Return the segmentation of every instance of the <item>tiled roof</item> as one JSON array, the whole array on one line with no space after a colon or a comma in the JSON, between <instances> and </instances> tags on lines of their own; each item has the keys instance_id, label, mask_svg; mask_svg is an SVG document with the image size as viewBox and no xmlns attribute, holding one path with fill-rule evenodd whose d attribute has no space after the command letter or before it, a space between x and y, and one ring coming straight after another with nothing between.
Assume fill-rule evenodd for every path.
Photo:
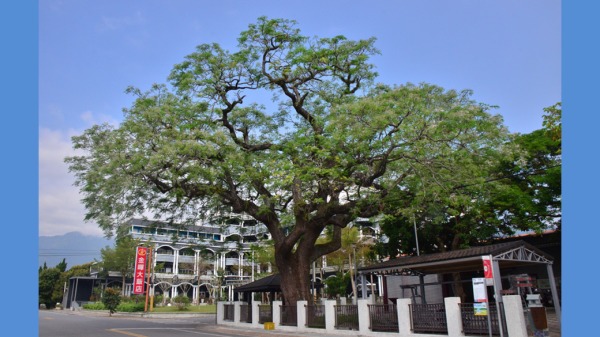
<instances>
[{"instance_id":1,"label":"tiled roof","mask_svg":"<svg viewBox=\"0 0 600 337\"><path fill-rule=\"evenodd\" d=\"M495 256L522 247L532 251L544 257L549 260L554 260L551 256L524 241L520 240L519 241L507 242L484 246L479 246L463 249L417 256L402 257L386 261L381 263L363 267L357 270L364 272L377 272L382 270L397 269L410 269L421 270L425 273L429 273L452 270L458 271L462 268L466 271L473 266L481 266L480 260L482 256L490 255Z\"/></svg>"}]
</instances>

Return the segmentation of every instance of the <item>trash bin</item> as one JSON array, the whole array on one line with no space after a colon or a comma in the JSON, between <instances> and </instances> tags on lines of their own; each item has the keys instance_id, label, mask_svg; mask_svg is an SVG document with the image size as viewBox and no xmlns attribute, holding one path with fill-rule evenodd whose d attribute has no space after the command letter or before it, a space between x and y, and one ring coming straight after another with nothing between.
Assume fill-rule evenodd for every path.
<instances>
[{"instance_id":1,"label":"trash bin","mask_svg":"<svg viewBox=\"0 0 600 337\"><path fill-rule=\"evenodd\" d=\"M528 309L531 327L533 331L535 337L540 336L549 336L547 317L546 313L546 309L543 305L541 301L541 294L528 294L526 298L528 305Z\"/></svg>"}]
</instances>

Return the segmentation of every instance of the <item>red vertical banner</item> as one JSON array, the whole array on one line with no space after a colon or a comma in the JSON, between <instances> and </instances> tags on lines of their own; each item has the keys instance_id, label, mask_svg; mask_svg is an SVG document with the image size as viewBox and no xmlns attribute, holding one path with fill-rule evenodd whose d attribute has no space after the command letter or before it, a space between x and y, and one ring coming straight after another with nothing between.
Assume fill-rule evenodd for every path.
<instances>
[{"instance_id":1,"label":"red vertical banner","mask_svg":"<svg viewBox=\"0 0 600 337\"><path fill-rule=\"evenodd\" d=\"M487 279L493 279L492 264L492 262L490 256L482 256L483 262L483 266L484 278Z\"/></svg>"},{"instance_id":2,"label":"red vertical banner","mask_svg":"<svg viewBox=\"0 0 600 337\"><path fill-rule=\"evenodd\" d=\"M146 247L137 247L136 253L134 273L133 286L133 294L144 294L144 286L146 267L148 248Z\"/></svg>"}]
</instances>

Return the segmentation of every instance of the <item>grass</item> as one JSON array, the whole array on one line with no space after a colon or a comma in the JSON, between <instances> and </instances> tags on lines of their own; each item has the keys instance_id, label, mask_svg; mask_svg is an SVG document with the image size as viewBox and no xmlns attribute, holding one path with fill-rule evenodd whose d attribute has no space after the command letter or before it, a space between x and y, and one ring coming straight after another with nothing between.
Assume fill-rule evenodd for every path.
<instances>
[{"instance_id":1,"label":"grass","mask_svg":"<svg viewBox=\"0 0 600 337\"><path fill-rule=\"evenodd\" d=\"M187 306L185 309L181 310L174 306L166 306L154 307L152 312L159 313L197 313L216 314L216 305L200 305L196 306L192 305ZM117 312L143 312L144 303L138 304L126 303L122 303L118 309L117 307ZM83 305L83 308L89 310L105 310L104 305L100 302L92 302ZM122 306L137 306L139 310L128 310Z\"/></svg>"},{"instance_id":2,"label":"grass","mask_svg":"<svg viewBox=\"0 0 600 337\"><path fill-rule=\"evenodd\" d=\"M152 312L161 313L205 313L212 314L216 313L216 305L201 305L195 306L191 305L180 311L177 307L173 306L168 306L154 307Z\"/></svg>"}]
</instances>

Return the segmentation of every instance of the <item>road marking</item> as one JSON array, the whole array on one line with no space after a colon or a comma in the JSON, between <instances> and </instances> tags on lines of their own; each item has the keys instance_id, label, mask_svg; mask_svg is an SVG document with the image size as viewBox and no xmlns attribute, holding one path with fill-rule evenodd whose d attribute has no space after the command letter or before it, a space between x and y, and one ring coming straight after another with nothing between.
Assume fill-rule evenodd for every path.
<instances>
[{"instance_id":1,"label":"road marking","mask_svg":"<svg viewBox=\"0 0 600 337\"><path fill-rule=\"evenodd\" d=\"M108 329L108 331L114 332L130 336L137 337L147 337L149 336L138 334L132 333L130 332L124 331L117 329Z\"/></svg>"},{"instance_id":2,"label":"road marking","mask_svg":"<svg viewBox=\"0 0 600 337\"><path fill-rule=\"evenodd\" d=\"M224 337L229 336L223 333L213 333L201 331L194 330L189 328L164 328L129 328L132 330L169 330L180 331L193 334L204 336ZM125 331L123 331L127 329L116 329L106 329L109 331L135 337L148 337L148 336ZM241 335L236 335L239 336Z\"/></svg>"}]
</instances>

